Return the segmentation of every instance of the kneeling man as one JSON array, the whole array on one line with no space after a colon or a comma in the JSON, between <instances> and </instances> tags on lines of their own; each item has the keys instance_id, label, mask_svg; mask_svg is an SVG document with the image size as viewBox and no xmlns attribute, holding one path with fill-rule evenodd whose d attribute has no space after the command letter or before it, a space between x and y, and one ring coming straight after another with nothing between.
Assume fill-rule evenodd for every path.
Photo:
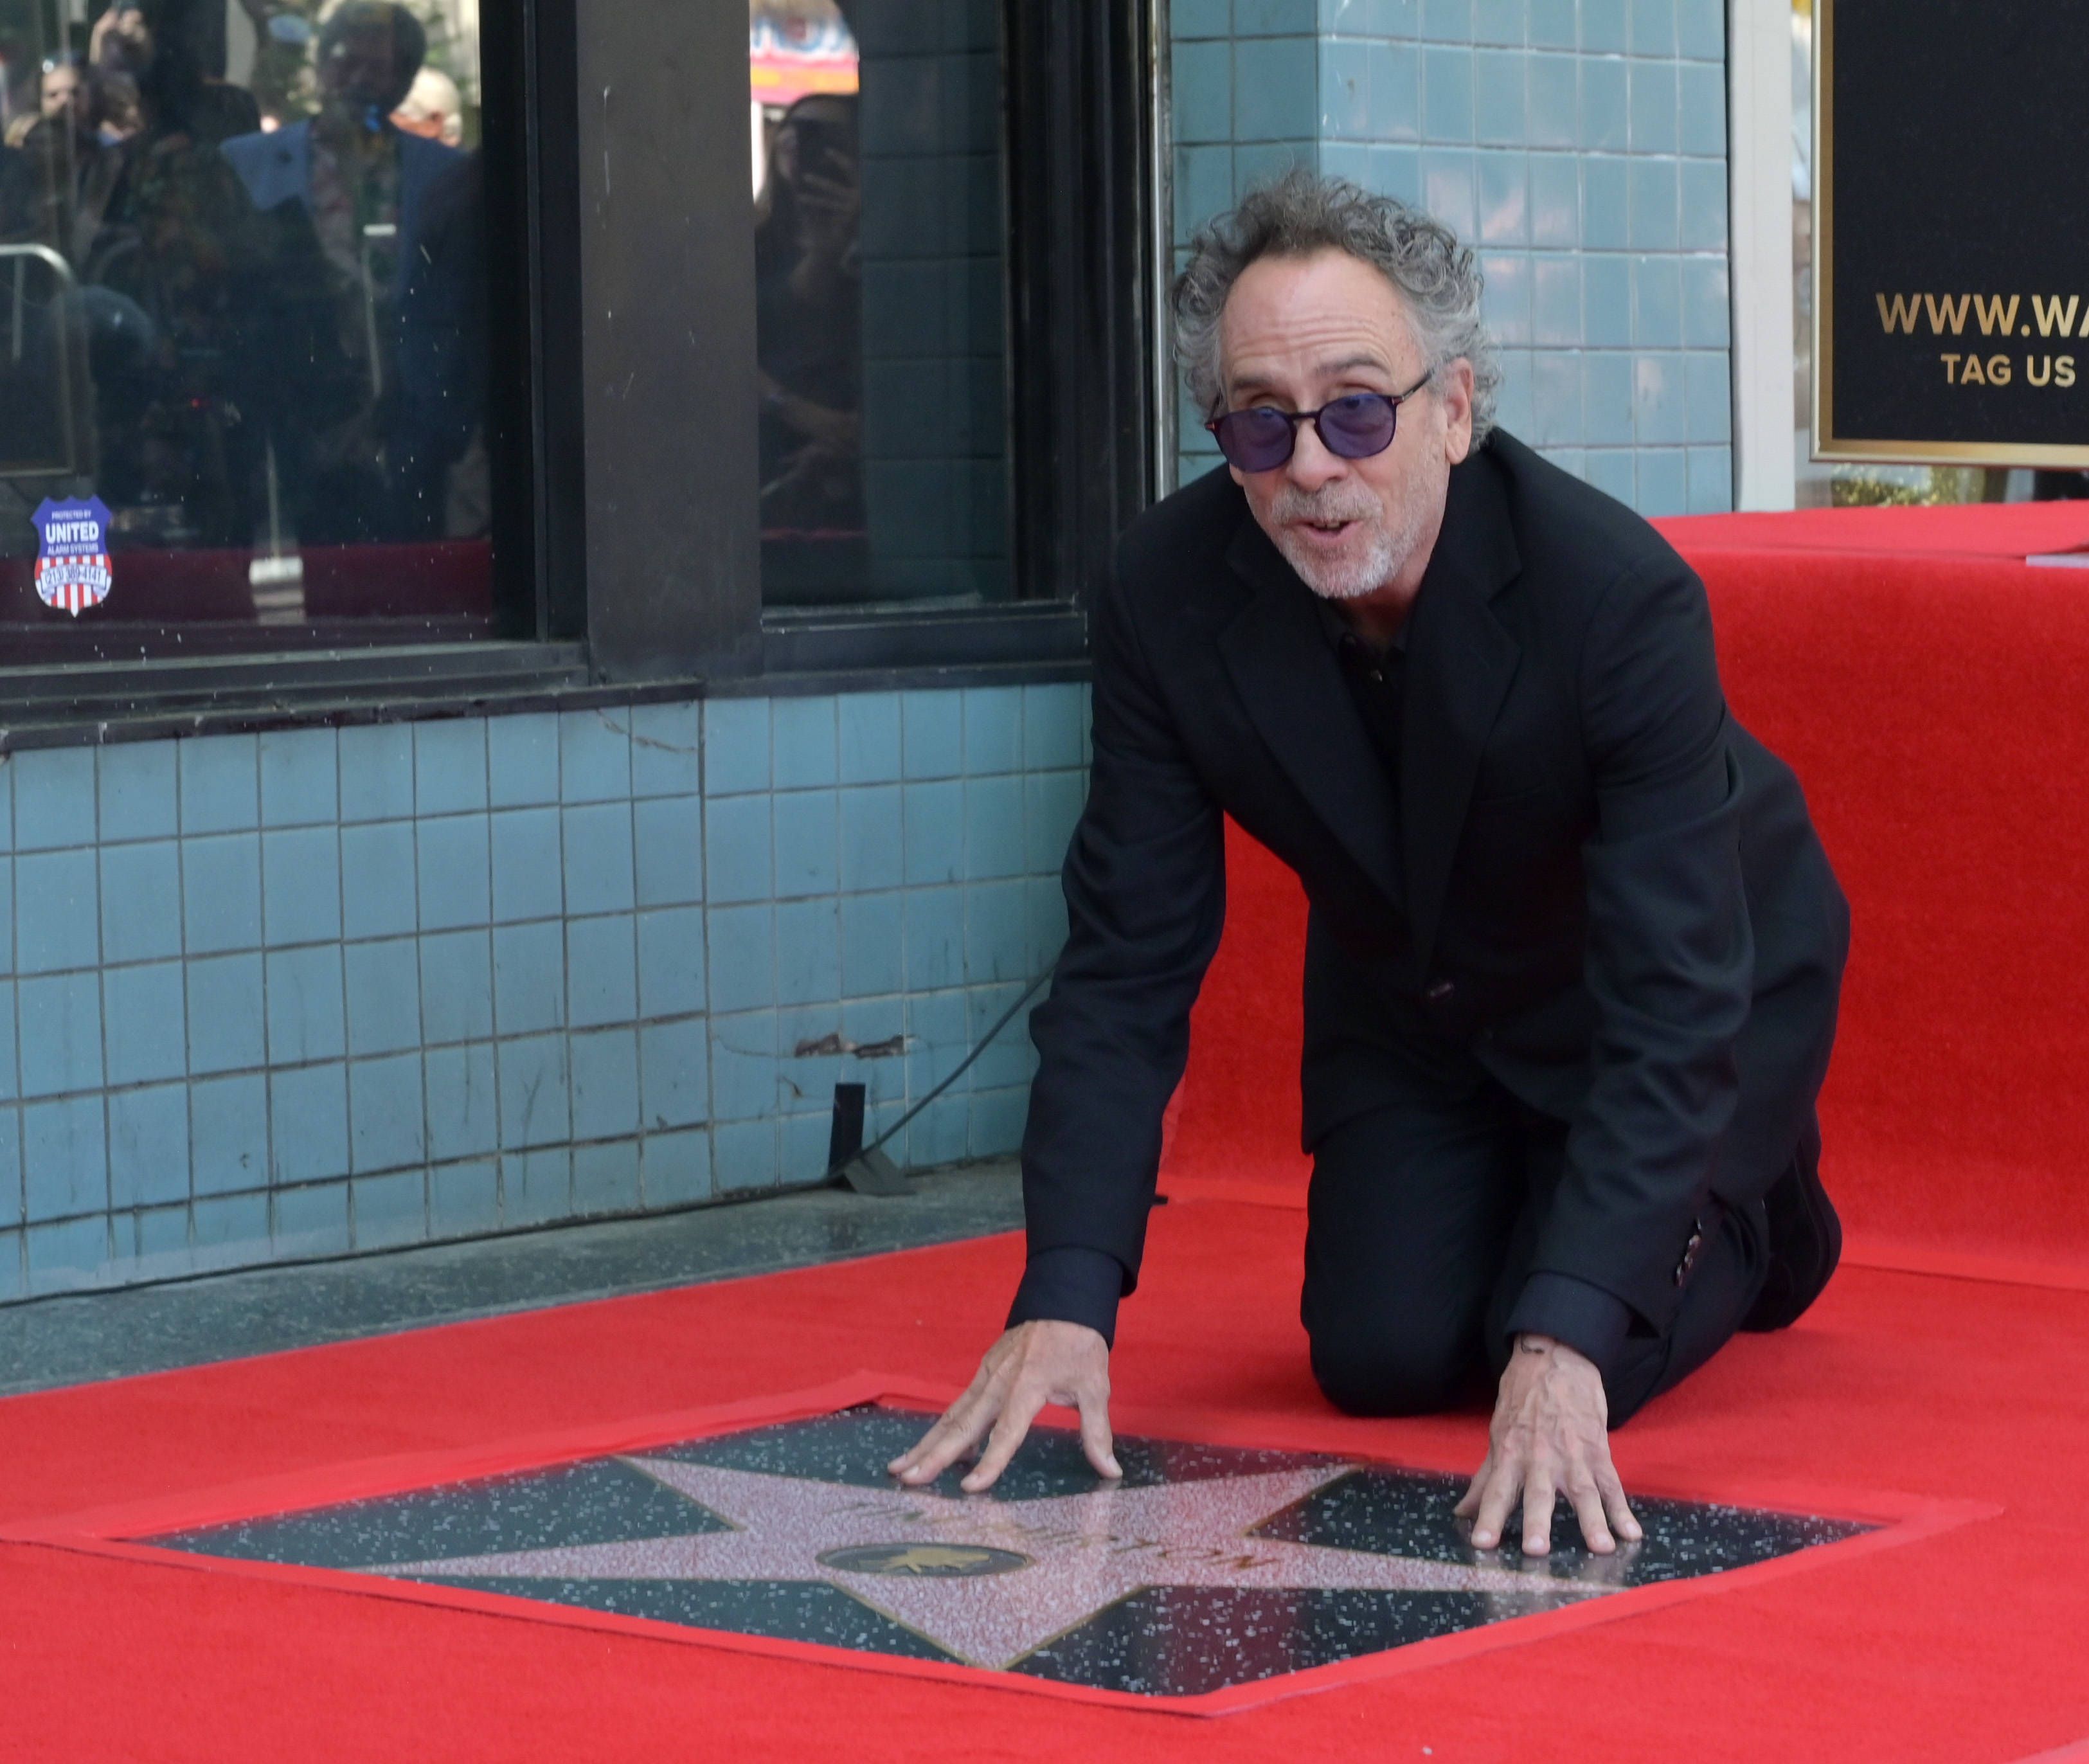
<instances>
[{"instance_id":1,"label":"kneeling man","mask_svg":"<svg viewBox=\"0 0 2089 1764\"><path fill-rule=\"evenodd\" d=\"M1647 523L1492 426L1498 371L1482 325L1473 256L1439 225L1396 202L1301 172L1258 191L1199 237L1173 294L1178 354L1226 462L1135 521L1095 598L1092 781L1063 872L1071 931L1032 1032L1040 1054L1023 1152L1029 1260L1009 1324L969 1389L894 1471L918 1483L985 1442L966 1488L990 1486L1046 1401L1077 1407L1089 1458L1116 1474L1105 1405L1115 1312L1139 1269L1166 1105L1186 1066L1190 1011L1224 922L1224 813L1298 870L1310 903L1305 973L1304 1135L1313 1160L1302 1311L1318 1383L1345 1410L1394 1416L1443 1408L1495 1381L1491 1449L1457 1510L1492 1548L1521 1505L1524 1550L1542 1553L1563 1496L1596 1552L1640 1534L1611 1462L1607 1431L1708 1360L1736 1331L1788 1325L1821 1290L1840 1253L1840 1225L1819 1182L1816 1105L1833 1038L1848 915L1792 774L1727 712L1702 584Z\"/></svg>"}]
</instances>

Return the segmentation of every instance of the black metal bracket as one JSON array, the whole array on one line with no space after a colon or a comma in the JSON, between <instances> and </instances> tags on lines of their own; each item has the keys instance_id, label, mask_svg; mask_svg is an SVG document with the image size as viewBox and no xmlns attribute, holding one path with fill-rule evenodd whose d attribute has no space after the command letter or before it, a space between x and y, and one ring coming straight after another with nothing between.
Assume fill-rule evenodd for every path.
<instances>
[{"instance_id":1,"label":"black metal bracket","mask_svg":"<svg viewBox=\"0 0 2089 1764\"><path fill-rule=\"evenodd\" d=\"M836 1084L828 1166L830 1174L859 1194L886 1198L907 1193L910 1188L904 1174L880 1148L863 1147L866 1088L862 1083L842 1082Z\"/></svg>"}]
</instances>

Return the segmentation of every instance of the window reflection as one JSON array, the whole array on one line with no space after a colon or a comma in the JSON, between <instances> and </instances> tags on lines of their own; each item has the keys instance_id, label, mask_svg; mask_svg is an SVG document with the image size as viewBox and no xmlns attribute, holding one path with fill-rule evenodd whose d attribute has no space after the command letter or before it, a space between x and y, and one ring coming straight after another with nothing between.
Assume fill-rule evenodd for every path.
<instances>
[{"instance_id":1,"label":"window reflection","mask_svg":"<svg viewBox=\"0 0 2089 1764\"><path fill-rule=\"evenodd\" d=\"M815 94L797 97L779 120L770 136L766 173L757 201L756 252L762 526L770 533L858 545L864 535L859 415L861 396L860 216L860 190L855 96Z\"/></svg>"},{"instance_id":2,"label":"window reflection","mask_svg":"<svg viewBox=\"0 0 2089 1764\"><path fill-rule=\"evenodd\" d=\"M1009 594L1001 21L997 0L757 0L751 13L750 90L755 211L764 600L770 606L932 600L972 604Z\"/></svg>"},{"instance_id":3,"label":"window reflection","mask_svg":"<svg viewBox=\"0 0 2089 1764\"><path fill-rule=\"evenodd\" d=\"M0 618L30 625L69 620L301 621L378 615L484 619L491 612L483 176L475 0L116 0L54 41L42 31L48 0L0 0L8 111L0 174ZM82 615L46 608L34 593L35 510L44 500L94 496L109 509L114 587L106 602Z\"/></svg>"}]
</instances>

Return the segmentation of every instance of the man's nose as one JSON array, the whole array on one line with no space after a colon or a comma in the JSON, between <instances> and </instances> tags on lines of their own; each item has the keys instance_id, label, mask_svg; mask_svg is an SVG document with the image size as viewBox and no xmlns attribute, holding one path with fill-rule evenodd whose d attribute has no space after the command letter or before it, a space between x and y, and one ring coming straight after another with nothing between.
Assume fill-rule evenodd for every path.
<instances>
[{"instance_id":1,"label":"man's nose","mask_svg":"<svg viewBox=\"0 0 2089 1764\"><path fill-rule=\"evenodd\" d=\"M1293 449L1285 468L1289 480L1300 490L1310 492L1346 474L1349 464L1327 448L1312 421L1297 423Z\"/></svg>"}]
</instances>

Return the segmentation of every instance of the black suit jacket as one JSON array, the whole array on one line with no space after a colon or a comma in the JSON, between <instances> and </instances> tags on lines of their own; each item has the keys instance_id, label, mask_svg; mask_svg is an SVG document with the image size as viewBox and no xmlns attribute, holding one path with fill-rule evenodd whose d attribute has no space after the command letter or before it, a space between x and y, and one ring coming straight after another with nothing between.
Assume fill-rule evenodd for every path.
<instances>
[{"instance_id":1,"label":"black suit jacket","mask_svg":"<svg viewBox=\"0 0 2089 1764\"><path fill-rule=\"evenodd\" d=\"M1522 1101L1568 1124L1565 1170L1532 1265L1600 1287L1661 1332L1675 1312L1678 1264L1708 1191L1740 1202L1758 1197L1791 1160L1825 1074L1848 934L1847 911L1791 770L1731 719L1722 697L1703 586L1647 522L1499 431L1452 474L1443 526L1408 622L1398 814L1308 590L1284 560L1223 469L1183 487L1133 524L1094 603L1093 763L1088 796L1063 869L1070 933L1032 1032L1040 1054L1022 1153L1031 1267L1067 1250L1135 1283L1157 1167L1162 1114L1186 1062L1189 1013L1225 920L1223 812L1298 870L1309 899L1302 1094L1306 1145L1442 1062L1476 1060Z\"/></svg>"}]
</instances>

